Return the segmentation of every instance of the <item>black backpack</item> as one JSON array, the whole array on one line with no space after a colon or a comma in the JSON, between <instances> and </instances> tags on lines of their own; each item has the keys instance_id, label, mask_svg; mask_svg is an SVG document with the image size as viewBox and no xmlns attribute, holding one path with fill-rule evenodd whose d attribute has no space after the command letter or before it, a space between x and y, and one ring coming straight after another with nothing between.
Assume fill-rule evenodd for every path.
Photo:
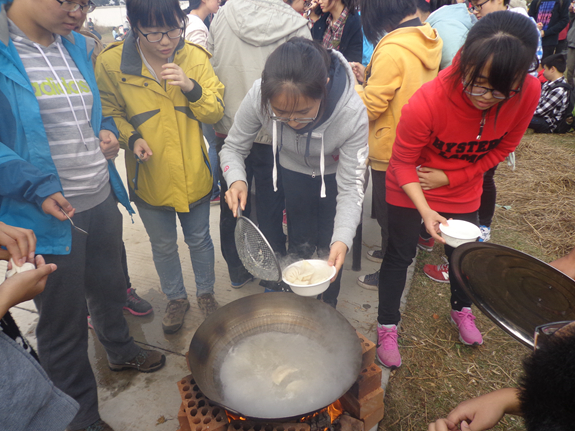
<instances>
[{"instance_id":1,"label":"black backpack","mask_svg":"<svg viewBox=\"0 0 575 431\"><path fill-rule=\"evenodd\" d=\"M567 90L569 95L568 100L568 104L567 108L558 122L556 127L553 133L564 134L562 133L567 133L575 126L574 121L573 111L575 107L575 93L572 86L568 84L563 82L559 82L553 86L553 88L562 87Z\"/></svg>"}]
</instances>

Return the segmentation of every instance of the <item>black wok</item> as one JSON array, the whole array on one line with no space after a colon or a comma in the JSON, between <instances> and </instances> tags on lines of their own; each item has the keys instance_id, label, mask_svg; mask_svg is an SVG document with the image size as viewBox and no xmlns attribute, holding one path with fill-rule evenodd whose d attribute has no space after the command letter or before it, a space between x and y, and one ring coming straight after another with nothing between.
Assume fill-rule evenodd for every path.
<instances>
[{"instance_id":1,"label":"black wok","mask_svg":"<svg viewBox=\"0 0 575 431\"><path fill-rule=\"evenodd\" d=\"M208 317L197 330L191 342L189 350L189 364L195 380L203 394L216 404L243 417L250 417L226 404L220 374L221 365L229 351L242 340L249 336L269 332L279 332L303 335L322 346L333 351L334 366L345 368L338 371L350 377L352 381L331 397L332 401L322 408L338 400L351 386L361 370L361 361L362 351L360 341L354 328L341 314L331 307L318 300L299 296L289 293L264 293L250 296L237 300L219 309ZM342 365L337 360L343 356L352 358L347 365ZM298 413L297 417L305 416L319 409L318 407ZM263 417L251 419L289 419L284 417L278 418L271 413ZM325 389L318 385L317 391Z\"/></svg>"}]
</instances>

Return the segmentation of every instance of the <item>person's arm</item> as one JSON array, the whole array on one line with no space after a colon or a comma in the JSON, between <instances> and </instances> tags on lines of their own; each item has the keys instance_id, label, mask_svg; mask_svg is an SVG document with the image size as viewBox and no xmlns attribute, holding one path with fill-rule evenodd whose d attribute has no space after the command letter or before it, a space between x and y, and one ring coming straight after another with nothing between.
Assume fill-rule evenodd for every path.
<instances>
[{"instance_id":1,"label":"person's arm","mask_svg":"<svg viewBox=\"0 0 575 431\"><path fill-rule=\"evenodd\" d=\"M34 261L36 269L16 274L4 281L0 286L0 318L2 318L10 308L20 303L31 299L43 291L47 280L48 275L55 271L57 268L55 264L46 264L42 255L36 255Z\"/></svg>"},{"instance_id":2,"label":"person's arm","mask_svg":"<svg viewBox=\"0 0 575 431\"><path fill-rule=\"evenodd\" d=\"M557 269L575 280L575 247L570 253L565 256L548 263L553 267Z\"/></svg>"},{"instance_id":3,"label":"person's arm","mask_svg":"<svg viewBox=\"0 0 575 431\"><path fill-rule=\"evenodd\" d=\"M341 52L348 61L349 62L356 62L361 63L363 58L363 35L360 20L358 15L351 15L354 17L352 22L348 17L342 37L345 35L350 38L345 49L346 50ZM348 28L349 25L349 36L346 35Z\"/></svg>"},{"instance_id":4,"label":"person's arm","mask_svg":"<svg viewBox=\"0 0 575 431\"><path fill-rule=\"evenodd\" d=\"M199 48L194 48L194 51L187 60L184 72L186 77L193 83L193 88L188 91L182 86L182 91L188 100L190 109L198 121L208 124L213 124L219 121L223 117L224 111L224 104L223 100L224 90L224 86L215 74L207 53ZM171 64L163 65L165 71L171 67ZM162 77L165 79L170 77L162 71ZM173 85L180 85L174 82Z\"/></svg>"},{"instance_id":5,"label":"person's arm","mask_svg":"<svg viewBox=\"0 0 575 431\"><path fill-rule=\"evenodd\" d=\"M462 431L481 431L493 428L501 419L506 414L521 415L518 393L517 389L505 388L487 394L482 396L465 401L460 404L448 415L446 419L440 419L436 422L429 425L428 431L447 431L458 430L458 424Z\"/></svg>"},{"instance_id":6,"label":"person's arm","mask_svg":"<svg viewBox=\"0 0 575 431\"><path fill-rule=\"evenodd\" d=\"M245 165L244 161L250 153L254 140L262 127L262 122L258 114L261 106L260 97L260 84L261 80L257 80L252 87L243 100L235 116L233 124L228 134L222 149L219 154L220 164L225 180L229 187L224 199L236 217L238 202L244 210L247 200L247 183ZM279 123L276 127L280 128Z\"/></svg>"},{"instance_id":7,"label":"person's arm","mask_svg":"<svg viewBox=\"0 0 575 431\"><path fill-rule=\"evenodd\" d=\"M200 28L193 26L189 25L186 31L185 38L189 41L206 49L207 49L208 45L208 32L207 28Z\"/></svg>"},{"instance_id":8,"label":"person's arm","mask_svg":"<svg viewBox=\"0 0 575 431\"><path fill-rule=\"evenodd\" d=\"M358 108L346 107L347 113L350 117L344 121L351 132L339 150L339 156L336 174L336 179L338 192L333 234L332 234L330 255L328 262L336 267L338 272L344 262L347 251L351 250L357 227L361 220L362 206L364 197L366 164L369 149L367 144L368 134L368 120L364 107L357 101Z\"/></svg>"},{"instance_id":9,"label":"person's arm","mask_svg":"<svg viewBox=\"0 0 575 431\"><path fill-rule=\"evenodd\" d=\"M527 74L523 87L523 94L515 97L521 97L520 101L514 118L503 118L500 114L497 120L498 125L502 122L513 122L514 126L503 137L497 146L485 153L482 158L471 164L467 168L451 171L444 171L448 178L450 187L455 187L465 183L476 176L481 175L505 159L510 153L514 151L519 144L532 118L532 115L525 115L525 113L534 112L539 100L540 92L540 87L538 81L533 77Z\"/></svg>"},{"instance_id":10,"label":"person's arm","mask_svg":"<svg viewBox=\"0 0 575 431\"><path fill-rule=\"evenodd\" d=\"M391 56L387 53L376 50L373 55L371 63L370 76L364 86L356 85L355 88L367 108L368 120L373 121L380 117L388 108L390 102L395 96L396 91L402 86L402 71Z\"/></svg>"}]
</instances>

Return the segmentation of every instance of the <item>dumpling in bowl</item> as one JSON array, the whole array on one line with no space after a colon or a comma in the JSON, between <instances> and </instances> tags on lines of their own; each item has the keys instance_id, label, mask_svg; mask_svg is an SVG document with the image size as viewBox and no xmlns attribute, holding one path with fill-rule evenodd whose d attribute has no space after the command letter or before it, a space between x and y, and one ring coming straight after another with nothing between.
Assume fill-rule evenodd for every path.
<instances>
[{"instance_id":1,"label":"dumpling in bowl","mask_svg":"<svg viewBox=\"0 0 575 431\"><path fill-rule=\"evenodd\" d=\"M284 277L287 282L291 284L298 285L304 285L315 284L311 282L317 269L307 261L303 261L298 265L293 265L286 269L284 273Z\"/></svg>"}]
</instances>

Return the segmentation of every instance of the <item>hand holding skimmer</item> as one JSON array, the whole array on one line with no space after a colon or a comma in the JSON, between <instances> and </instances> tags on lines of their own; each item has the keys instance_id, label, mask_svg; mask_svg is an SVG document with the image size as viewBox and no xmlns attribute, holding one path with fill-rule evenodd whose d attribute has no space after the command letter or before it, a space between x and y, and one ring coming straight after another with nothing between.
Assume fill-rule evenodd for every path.
<instances>
[{"instance_id":1,"label":"hand holding skimmer","mask_svg":"<svg viewBox=\"0 0 575 431\"><path fill-rule=\"evenodd\" d=\"M282 280L282 272L277 258L271 246L263 234L251 220L243 216L240 205L238 205L237 212L237 220L234 234L236 247L239 257L246 269L254 276L263 280L279 282Z\"/></svg>"}]
</instances>

